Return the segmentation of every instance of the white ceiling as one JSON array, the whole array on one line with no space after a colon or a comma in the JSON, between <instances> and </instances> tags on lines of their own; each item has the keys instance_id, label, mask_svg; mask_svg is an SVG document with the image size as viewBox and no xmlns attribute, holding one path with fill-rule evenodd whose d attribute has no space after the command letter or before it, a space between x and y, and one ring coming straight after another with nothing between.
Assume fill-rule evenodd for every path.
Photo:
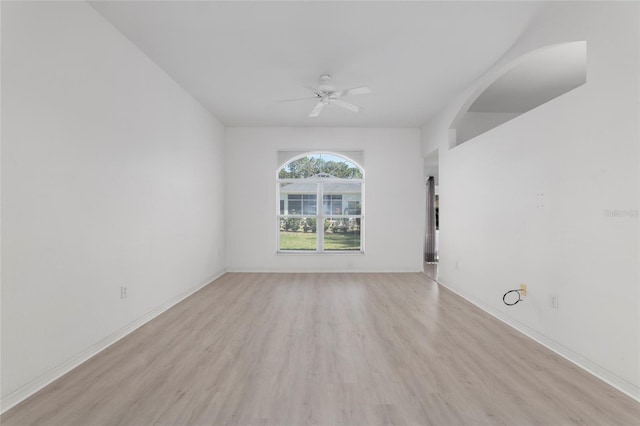
<instances>
[{"instance_id":1,"label":"white ceiling","mask_svg":"<svg viewBox=\"0 0 640 426\"><path fill-rule=\"evenodd\" d=\"M90 4L227 126L342 126L365 127L419 127L461 90L481 75L504 54L523 32L544 2L502 2L498 1L444 2L273 2L97 1ZM315 104L314 100L279 104L278 100L304 97L311 94L305 87L316 85L319 74L333 74L335 86L339 89L367 85L374 93L346 98L364 108L363 112L356 114L333 105L328 106L317 119L306 117Z\"/></svg>"}]
</instances>

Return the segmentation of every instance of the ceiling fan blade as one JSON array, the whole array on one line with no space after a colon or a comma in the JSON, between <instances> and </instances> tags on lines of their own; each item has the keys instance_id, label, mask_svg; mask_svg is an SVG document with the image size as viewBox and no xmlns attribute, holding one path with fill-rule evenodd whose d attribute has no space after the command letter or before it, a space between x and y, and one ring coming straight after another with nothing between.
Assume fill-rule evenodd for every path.
<instances>
[{"instance_id":1,"label":"ceiling fan blade","mask_svg":"<svg viewBox=\"0 0 640 426\"><path fill-rule=\"evenodd\" d=\"M332 102L333 104L337 105L354 112L358 112L362 110L362 107L353 104L339 99L333 99Z\"/></svg>"},{"instance_id":2,"label":"ceiling fan blade","mask_svg":"<svg viewBox=\"0 0 640 426\"><path fill-rule=\"evenodd\" d=\"M367 94L371 93L371 89L365 86L361 87L353 88L341 91L335 92L336 97L339 97L352 95Z\"/></svg>"},{"instance_id":3,"label":"ceiling fan blade","mask_svg":"<svg viewBox=\"0 0 640 426\"><path fill-rule=\"evenodd\" d=\"M304 87L312 92L313 92L316 97L320 97L321 95L320 90L316 88L309 86L304 86Z\"/></svg>"},{"instance_id":4,"label":"ceiling fan blade","mask_svg":"<svg viewBox=\"0 0 640 426\"><path fill-rule=\"evenodd\" d=\"M308 97L291 99L281 100L276 101L279 103L293 102L311 100L317 100L317 96L313 96L315 97Z\"/></svg>"},{"instance_id":5,"label":"ceiling fan blade","mask_svg":"<svg viewBox=\"0 0 640 426\"><path fill-rule=\"evenodd\" d=\"M324 101L323 103L322 101L317 104L308 116L309 117L315 117L319 116L320 112L325 105L326 105Z\"/></svg>"}]
</instances>

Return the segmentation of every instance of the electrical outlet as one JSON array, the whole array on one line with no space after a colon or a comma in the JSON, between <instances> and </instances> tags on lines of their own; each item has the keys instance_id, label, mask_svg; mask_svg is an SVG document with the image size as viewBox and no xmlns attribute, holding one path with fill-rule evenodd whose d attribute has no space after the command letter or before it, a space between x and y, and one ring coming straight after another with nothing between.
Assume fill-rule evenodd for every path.
<instances>
[{"instance_id":1,"label":"electrical outlet","mask_svg":"<svg viewBox=\"0 0 640 426\"><path fill-rule=\"evenodd\" d=\"M550 295L549 296L549 304L551 308L555 309L559 309L559 299L557 295L553 294L552 294Z\"/></svg>"},{"instance_id":2,"label":"electrical outlet","mask_svg":"<svg viewBox=\"0 0 640 426\"><path fill-rule=\"evenodd\" d=\"M458 260L456 260L455 265L455 269L458 270L459 270L460 266L460 261Z\"/></svg>"},{"instance_id":3,"label":"electrical outlet","mask_svg":"<svg viewBox=\"0 0 640 426\"><path fill-rule=\"evenodd\" d=\"M520 292L521 296L527 296L527 288L526 284L521 284L520 287Z\"/></svg>"},{"instance_id":4,"label":"electrical outlet","mask_svg":"<svg viewBox=\"0 0 640 426\"><path fill-rule=\"evenodd\" d=\"M121 295L120 293L121 299L126 299L127 297L127 286L122 285L120 291L121 289Z\"/></svg>"}]
</instances>

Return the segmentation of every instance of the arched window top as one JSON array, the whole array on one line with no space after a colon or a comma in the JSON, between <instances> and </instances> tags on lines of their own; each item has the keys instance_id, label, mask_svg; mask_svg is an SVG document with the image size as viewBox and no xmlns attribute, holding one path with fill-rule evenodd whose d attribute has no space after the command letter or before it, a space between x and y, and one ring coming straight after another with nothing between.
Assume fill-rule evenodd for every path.
<instances>
[{"instance_id":1,"label":"arched window top","mask_svg":"<svg viewBox=\"0 0 640 426\"><path fill-rule=\"evenodd\" d=\"M318 179L361 179L365 176L363 169L346 157L335 153L315 152L313 153L307 153L296 157L288 162L278 170L278 178L283 179L307 179L311 178Z\"/></svg>"}]
</instances>

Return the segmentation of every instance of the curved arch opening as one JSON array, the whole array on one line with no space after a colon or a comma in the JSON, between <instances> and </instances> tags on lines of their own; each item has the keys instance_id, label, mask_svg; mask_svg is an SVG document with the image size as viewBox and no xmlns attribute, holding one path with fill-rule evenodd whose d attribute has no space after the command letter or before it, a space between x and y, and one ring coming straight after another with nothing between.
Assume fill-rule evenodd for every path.
<instances>
[{"instance_id":1,"label":"curved arch opening","mask_svg":"<svg viewBox=\"0 0 640 426\"><path fill-rule=\"evenodd\" d=\"M510 63L499 77L472 96L455 118L450 129L450 149L507 122L586 83L587 51L586 40L555 45L535 50Z\"/></svg>"}]
</instances>

